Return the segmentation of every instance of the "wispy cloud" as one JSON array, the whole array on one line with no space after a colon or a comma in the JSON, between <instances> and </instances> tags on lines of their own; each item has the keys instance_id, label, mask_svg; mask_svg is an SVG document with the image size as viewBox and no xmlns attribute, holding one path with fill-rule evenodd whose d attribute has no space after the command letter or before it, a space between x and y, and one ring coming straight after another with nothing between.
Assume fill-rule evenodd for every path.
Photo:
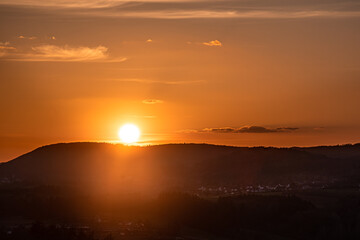
<instances>
[{"instance_id":1,"label":"wispy cloud","mask_svg":"<svg viewBox=\"0 0 360 240\"><path fill-rule=\"evenodd\" d=\"M10 42L6 41L7 42L0 42L0 46L6 46L10 45Z\"/></svg>"},{"instance_id":2,"label":"wispy cloud","mask_svg":"<svg viewBox=\"0 0 360 240\"><path fill-rule=\"evenodd\" d=\"M150 79L134 78L125 78L123 79L108 79L109 81L128 82L140 83L147 84L159 84L174 85L178 85L193 84L197 84L204 83L207 81L201 80L196 80L190 81L192 80L187 81L183 81L165 80L154 80Z\"/></svg>"},{"instance_id":3,"label":"wispy cloud","mask_svg":"<svg viewBox=\"0 0 360 240\"><path fill-rule=\"evenodd\" d=\"M16 48L12 46L10 46L10 42L6 41L7 42L0 42L0 59L11 53L12 51L16 50Z\"/></svg>"},{"instance_id":4,"label":"wispy cloud","mask_svg":"<svg viewBox=\"0 0 360 240\"><path fill-rule=\"evenodd\" d=\"M210 46L216 46L221 47L222 45L223 44L219 41L217 40L213 40L208 42L203 42L203 45Z\"/></svg>"},{"instance_id":5,"label":"wispy cloud","mask_svg":"<svg viewBox=\"0 0 360 240\"><path fill-rule=\"evenodd\" d=\"M15 0L1 0L0 4L13 5L27 6L48 7L52 7L75 8L103 8L116 6L133 2L138 3L144 3L151 2L149 3L174 2L191 2L194 0L141 0L137 1L123 0L70 0Z\"/></svg>"},{"instance_id":6,"label":"wispy cloud","mask_svg":"<svg viewBox=\"0 0 360 240\"><path fill-rule=\"evenodd\" d=\"M106 59L107 57L107 53L108 49L104 46L100 46L93 48L85 47L81 47L73 48L65 46L66 47L61 47L53 45L44 45L40 46L31 48L38 54L35 54L38 59L43 59L47 60L60 61L64 60L69 61L90 61Z\"/></svg>"},{"instance_id":7,"label":"wispy cloud","mask_svg":"<svg viewBox=\"0 0 360 240\"><path fill-rule=\"evenodd\" d=\"M27 6L48 7L57 7L78 8L96 8L109 7L122 2L124 1L119 0L91 0L93 1L85 0L45 0L47 1L39 0L2 0L1 2L2 4L13 5Z\"/></svg>"},{"instance_id":8,"label":"wispy cloud","mask_svg":"<svg viewBox=\"0 0 360 240\"><path fill-rule=\"evenodd\" d=\"M17 48L10 46L4 46L0 45L0 49L9 50L14 50Z\"/></svg>"},{"instance_id":9,"label":"wispy cloud","mask_svg":"<svg viewBox=\"0 0 360 240\"><path fill-rule=\"evenodd\" d=\"M160 104L164 102L164 101L157 99L146 99L142 101L142 103L147 104Z\"/></svg>"},{"instance_id":10,"label":"wispy cloud","mask_svg":"<svg viewBox=\"0 0 360 240\"><path fill-rule=\"evenodd\" d=\"M144 18L167 19L198 19L203 18L207 19L218 18L222 18L257 19L289 19L312 18L339 18L360 17L360 11L337 11L317 10L295 11L231 11L233 10L228 11L218 10L219 11L209 10L175 10L177 11L171 10L166 11L160 10L159 11L123 12L114 12L105 14L99 13L101 12L95 13L94 11L93 15L102 16L115 17Z\"/></svg>"},{"instance_id":11,"label":"wispy cloud","mask_svg":"<svg viewBox=\"0 0 360 240\"><path fill-rule=\"evenodd\" d=\"M211 128L206 128L199 130L187 130L184 132L193 133L243 133L277 133L292 132L297 130L300 128L294 127L286 127L270 128L259 126L246 126L238 128L231 127Z\"/></svg>"},{"instance_id":12,"label":"wispy cloud","mask_svg":"<svg viewBox=\"0 0 360 240\"><path fill-rule=\"evenodd\" d=\"M24 39L33 40L37 39L37 37L33 36L28 37L26 36L21 35L17 37L20 39Z\"/></svg>"},{"instance_id":13,"label":"wispy cloud","mask_svg":"<svg viewBox=\"0 0 360 240\"><path fill-rule=\"evenodd\" d=\"M79 0L75 1L67 0L1 0L0 4L13 5L31 12L33 10L47 12L51 11L55 14L77 15L87 17L95 16L100 17L127 18L146 18L169 19L228 18L255 19L290 19L313 18L349 18L360 17L360 2L353 0L342 1L336 0L299 0L295 1L261 0L252 1L216 0L207 1L203 0L141 0L137 1L117 0Z\"/></svg>"},{"instance_id":14,"label":"wispy cloud","mask_svg":"<svg viewBox=\"0 0 360 240\"><path fill-rule=\"evenodd\" d=\"M10 45L10 42L0 42L0 50L15 50L16 48L8 45Z\"/></svg>"},{"instance_id":15,"label":"wispy cloud","mask_svg":"<svg viewBox=\"0 0 360 240\"><path fill-rule=\"evenodd\" d=\"M47 61L56 62L118 62L125 61L127 58L120 58L116 59L114 58L110 58L108 54L108 48L103 46L93 47L95 48L87 47L71 47L67 46L43 45L39 45L41 46L32 47L32 51L29 53L18 53L8 54L2 57L3 60L16 61L26 61L43 62Z\"/></svg>"}]
</instances>

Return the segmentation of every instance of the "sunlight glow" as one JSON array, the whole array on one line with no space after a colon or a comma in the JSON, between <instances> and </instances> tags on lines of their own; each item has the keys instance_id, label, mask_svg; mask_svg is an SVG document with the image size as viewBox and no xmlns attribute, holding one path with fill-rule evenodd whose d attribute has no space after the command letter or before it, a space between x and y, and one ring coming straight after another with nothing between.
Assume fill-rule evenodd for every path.
<instances>
[{"instance_id":1,"label":"sunlight glow","mask_svg":"<svg viewBox=\"0 0 360 240\"><path fill-rule=\"evenodd\" d=\"M125 124L120 128L118 133L119 137L123 143L127 143L128 144L137 142L140 136L140 131L138 127L136 125L132 124Z\"/></svg>"}]
</instances>

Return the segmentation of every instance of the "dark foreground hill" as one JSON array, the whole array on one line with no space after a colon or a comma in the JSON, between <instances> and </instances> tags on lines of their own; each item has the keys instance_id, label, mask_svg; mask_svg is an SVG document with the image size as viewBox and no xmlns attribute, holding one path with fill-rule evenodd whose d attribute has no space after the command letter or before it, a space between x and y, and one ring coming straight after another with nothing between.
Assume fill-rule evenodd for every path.
<instances>
[{"instance_id":1,"label":"dark foreground hill","mask_svg":"<svg viewBox=\"0 0 360 240\"><path fill-rule=\"evenodd\" d=\"M360 176L360 144L352 145L303 148L271 148L257 147L253 148L221 146L202 144L173 144L143 147L118 145L103 143L62 143L42 147L21 156L0 166L0 178L3 182L10 181L15 181L53 185L73 185L102 190L111 189L123 189L137 191L151 191L172 188L179 188L183 189L204 186L231 186L263 184L268 185L281 183L283 184L301 182L320 181L324 182L345 181L357 184Z\"/></svg>"}]
</instances>

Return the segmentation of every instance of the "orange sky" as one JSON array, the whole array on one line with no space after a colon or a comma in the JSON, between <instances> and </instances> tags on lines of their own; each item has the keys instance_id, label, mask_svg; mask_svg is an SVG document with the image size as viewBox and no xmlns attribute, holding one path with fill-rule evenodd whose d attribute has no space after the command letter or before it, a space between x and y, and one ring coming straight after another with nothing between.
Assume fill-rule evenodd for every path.
<instances>
[{"instance_id":1,"label":"orange sky","mask_svg":"<svg viewBox=\"0 0 360 240\"><path fill-rule=\"evenodd\" d=\"M234 1L226 0L197 1L187 0L128 1L116 0L71 1L67 0L0 0L0 161L6 161L44 144L73 141L117 141L117 130L123 124L129 122L139 125L143 134L141 139L143 143L200 142L245 146L303 146L360 142L360 2L353 0L291 0L287 1L273 0Z\"/></svg>"}]
</instances>

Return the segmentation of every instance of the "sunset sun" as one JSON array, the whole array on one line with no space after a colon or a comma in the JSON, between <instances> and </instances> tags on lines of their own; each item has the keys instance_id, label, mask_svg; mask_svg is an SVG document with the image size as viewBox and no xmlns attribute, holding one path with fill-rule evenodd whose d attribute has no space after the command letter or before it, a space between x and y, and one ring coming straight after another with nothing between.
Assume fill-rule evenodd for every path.
<instances>
[{"instance_id":1,"label":"sunset sun","mask_svg":"<svg viewBox=\"0 0 360 240\"><path fill-rule=\"evenodd\" d=\"M360 0L0 0L0 240L165 240L284 239L311 240L360 239L360 110L360 61Z\"/></svg>"},{"instance_id":2,"label":"sunset sun","mask_svg":"<svg viewBox=\"0 0 360 240\"><path fill-rule=\"evenodd\" d=\"M125 124L120 128L118 133L119 137L123 143L127 143L128 144L137 142L140 136L140 131L138 127L136 125L132 124Z\"/></svg>"}]
</instances>

